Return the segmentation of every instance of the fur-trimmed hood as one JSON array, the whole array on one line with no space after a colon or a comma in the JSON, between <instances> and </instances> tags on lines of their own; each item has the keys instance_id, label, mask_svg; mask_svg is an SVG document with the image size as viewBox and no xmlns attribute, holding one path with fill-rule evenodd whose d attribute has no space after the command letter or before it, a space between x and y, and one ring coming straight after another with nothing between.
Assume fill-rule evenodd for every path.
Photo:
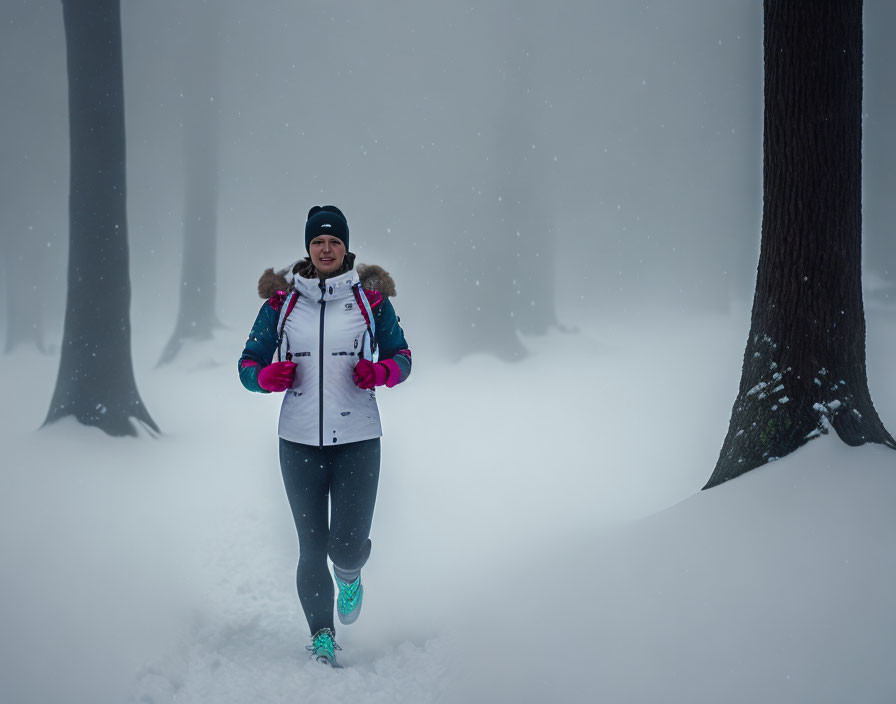
<instances>
[{"instance_id":1,"label":"fur-trimmed hood","mask_svg":"<svg viewBox=\"0 0 896 704\"><path fill-rule=\"evenodd\" d=\"M396 293L395 283L390 274L380 266L359 264L355 267L363 288L367 290L374 290L379 292L385 297L394 297ZM272 268L266 269L259 279L258 286L259 296L264 299L269 299L279 291L289 292L293 289L294 265L277 271Z\"/></svg>"}]
</instances>

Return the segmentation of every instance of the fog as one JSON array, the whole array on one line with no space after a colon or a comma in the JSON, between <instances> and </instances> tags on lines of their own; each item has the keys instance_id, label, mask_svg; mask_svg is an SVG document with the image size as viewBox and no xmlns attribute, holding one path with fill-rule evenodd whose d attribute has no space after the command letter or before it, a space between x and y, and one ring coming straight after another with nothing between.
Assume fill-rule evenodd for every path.
<instances>
[{"instance_id":1,"label":"fog","mask_svg":"<svg viewBox=\"0 0 896 704\"><path fill-rule=\"evenodd\" d=\"M261 269L298 259L305 213L315 203L336 203L346 212L360 258L392 270L406 296L401 308L437 331L451 325L453 341L482 307L482 328L509 314L498 292L520 282L527 305L550 306L557 294L556 316L571 326L579 309L665 304L674 307L726 306L726 301L748 298L758 245L761 147L761 8L752 3L489 3L481 6L347 3L279 4L124 2L123 16L130 236L135 308L164 330L176 309L184 200L184 128L193 92L214 103L219 135L219 205L219 314L227 324L245 324L245 302ZM64 277L68 156L64 40L58 3L23 2L8 8L4 31L5 135L5 240L40 242L41 268L57 283ZM448 313L433 316L435 301L461 297ZM49 337L59 327L58 310L50 309Z\"/></svg>"},{"instance_id":2,"label":"fog","mask_svg":"<svg viewBox=\"0 0 896 704\"><path fill-rule=\"evenodd\" d=\"M406 313L451 341L471 323L492 327L510 312L501 291L522 287L521 299L570 326L583 309L721 309L750 299L761 215L761 4L737 0L721 2L492 2L483 4L162 2L123 2L130 247L135 310L166 333L176 311L184 212L184 142L191 108L205 99L215 106L205 117L217 131L218 201L218 312L226 324L243 325L254 277L266 266L284 266L302 255L301 232L308 207L333 202L346 211L360 260L382 264L397 276ZM68 153L64 38L58 2L8 2L3 13L3 229L4 260L43 272L41 290L64 281ZM893 9L880 1L866 4L866 175L866 246L877 271L889 277L893 256L882 223L891 221L887 198L893 141L886 127L893 114L886 33ZM46 336L58 341L61 306L49 305ZM432 315L436 300L456 299L446 314ZM6 279L12 286L18 266L6 266Z\"/></svg>"},{"instance_id":3,"label":"fog","mask_svg":"<svg viewBox=\"0 0 896 704\"><path fill-rule=\"evenodd\" d=\"M369 618L388 638L358 637L361 676L384 676L381 669L422 662L421 690L437 686L444 644L424 645L450 618L416 625L402 606L426 607L407 585L388 587L408 550L434 549L422 559L426 589L457 589L460 606L476 602L454 570L441 586L433 577L449 571L435 550L457 565L483 529L496 531L472 551L471 571L487 571L492 550L502 550L502 565L527 559L535 524L544 511L564 529L602 530L606 522L638 519L684 500L710 476L737 387L758 256L762 206L762 3L757 0L401 2L122 0L133 359L138 386L163 435L158 443L141 436L137 451L68 425L37 432L50 401L62 336L67 276L69 159L65 37L59 0L7 0L0 11L0 275L6 360L4 436L12 467L4 548L15 553L1 576L28 607L9 621L24 645L39 637L29 614L47 600L64 624L39 623L59 637L54 649L76 648L83 621L98 623L99 654L67 666L101 692L105 666L118 689L132 689L134 663L151 662L138 679L146 701L208 701L188 670L216 672L217 647L243 638L263 650L275 625L263 621L294 604L291 532L274 451L276 409L239 389L235 365L260 303L255 286L264 268L283 268L304 255L303 227L310 206L335 203L346 215L357 260L386 268L398 284L394 302L416 360L405 407L398 388L382 401L395 469L380 507L380 592L397 589ZM871 390L885 423L895 424L896 390L890 382L896 238L892 237L896 102L891 73L894 5L882 0L865 0L864 259ZM202 268L209 278L193 295L212 302L220 327L212 337L183 347L174 365L156 366L178 321L185 227L197 218L214 224ZM56 592L51 559L67 529L96 540L131 519L111 549L125 568L101 567L76 575L90 608L86 617ZM181 587L192 576L218 598L179 650L165 628L175 609L146 595L176 591L177 615L201 598ZM101 656L124 638L129 589L152 602L139 627L164 612L153 634L109 665ZM221 577L266 540L284 552L256 558L268 581L236 585ZM233 554L197 569L189 550L216 550L212 532L241 541ZM229 610L236 594L260 594L261 625ZM20 691L42 678L44 659L18 654ZM506 482L518 481L516 498L490 524L486 514L506 497ZM174 551L156 564L147 525ZM68 497L85 500L98 517L82 524ZM545 479L545 467L573 477L560 488ZM33 573L16 570L46 549L49 555ZM198 216L189 208L199 190L211 207ZM98 615L109 591L120 592L105 618ZM436 522L430 536L401 521ZM130 458L132 476L106 482ZM89 564L102 564L104 546L93 544ZM378 701L398 701L378 679ZM115 586L91 592L93 583L110 575ZM188 576L169 581L164 570L183 568ZM62 486L48 510L39 498ZM435 462L432 480L413 471ZM160 486L146 480L143 471L160 471ZM85 475L82 483L62 473L67 466ZM417 647L410 656L398 647L404 637ZM275 666L292 673L292 652ZM11 531L26 520L21 545ZM61 528L49 515L76 521Z\"/></svg>"}]
</instances>

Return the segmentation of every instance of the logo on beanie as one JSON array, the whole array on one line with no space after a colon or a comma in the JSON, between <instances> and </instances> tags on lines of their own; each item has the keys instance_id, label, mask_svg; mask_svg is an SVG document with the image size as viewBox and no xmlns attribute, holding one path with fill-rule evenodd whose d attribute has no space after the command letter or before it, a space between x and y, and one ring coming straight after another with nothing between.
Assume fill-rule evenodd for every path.
<instances>
[{"instance_id":1,"label":"logo on beanie","mask_svg":"<svg viewBox=\"0 0 896 704\"><path fill-rule=\"evenodd\" d=\"M332 226L332 224L328 223L323 223L319 226L322 228L331 228Z\"/></svg>"}]
</instances>

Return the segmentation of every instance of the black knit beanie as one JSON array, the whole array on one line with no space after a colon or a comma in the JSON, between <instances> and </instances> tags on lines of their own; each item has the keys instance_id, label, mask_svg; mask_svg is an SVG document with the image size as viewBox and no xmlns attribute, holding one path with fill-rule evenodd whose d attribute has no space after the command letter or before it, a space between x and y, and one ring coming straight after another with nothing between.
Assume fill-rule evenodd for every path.
<instances>
[{"instance_id":1,"label":"black knit beanie","mask_svg":"<svg viewBox=\"0 0 896 704\"><path fill-rule=\"evenodd\" d=\"M313 238L320 235L331 235L340 239L348 251L349 245L349 228L345 216L336 206L330 205L312 207L309 211L305 227L305 241L306 251L309 251L310 243Z\"/></svg>"}]
</instances>

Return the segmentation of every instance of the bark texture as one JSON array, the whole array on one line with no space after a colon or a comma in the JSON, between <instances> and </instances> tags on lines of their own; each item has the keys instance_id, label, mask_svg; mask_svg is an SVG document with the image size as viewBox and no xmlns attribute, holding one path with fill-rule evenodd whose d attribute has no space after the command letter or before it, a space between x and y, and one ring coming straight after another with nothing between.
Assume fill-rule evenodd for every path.
<instances>
[{"instance_id":1,"label":"bark texture","mask_svg":"<svg viewBox=\"0 0 896 704\"><path fill-rule=\"evenodd\" d=\"M136 435L132 417L158 432L137 391L131 357L130 288L126 209L125 138L120 10L119 0L63 0L69 92L70 147L70 239L66 309L59 375L45 424L71 414L82 424L96 426L111 435Z\"/></svg>"},{"instance_id":2,"label":"bark texture","mask_svg":"<svg viewBox=\"0 0 896 704\"><path fill-rule=\"evenodd\" d=\"M750 332L745 351L742 376L729 427L715 470L705 488L712 487L789 453L831 428L850 446L874 441L896 447L876 412L869 393L865 363L865 327L861 282L862 0L827 1L806 3L795 0L765 1L765 37L764 194L761 247Z\"/></svg>"}]
</instances>

